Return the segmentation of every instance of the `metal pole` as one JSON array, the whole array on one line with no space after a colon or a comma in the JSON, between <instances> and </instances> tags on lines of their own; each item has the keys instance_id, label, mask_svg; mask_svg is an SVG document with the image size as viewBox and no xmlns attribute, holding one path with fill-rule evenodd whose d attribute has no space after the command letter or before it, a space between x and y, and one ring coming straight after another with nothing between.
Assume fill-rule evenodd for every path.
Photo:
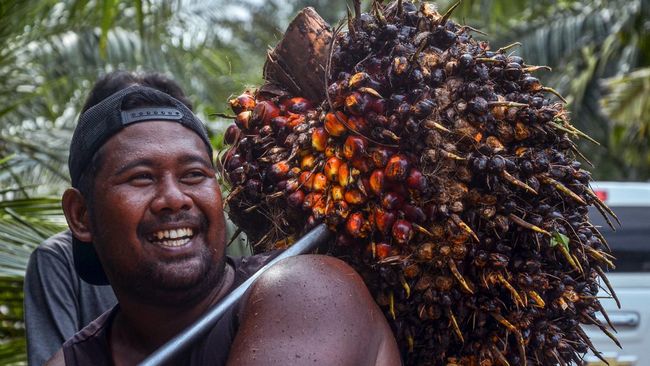
<instances>
[{"instance_id":1,"label":"metal pole","mask_svg":"<svg viewBox=\"0 0 650 366\"><path fill-rule=\"evenodd\" d=\"M310 252L329 237L330 233L325 224L320 224L305 235L290 247L284 251L254 274L247 280L227 295L214 307L193 324L158 349L139 364L139 366L153 366L162 365L203 337L206 333L210 331L214 325L232 305L239 301L255 280L265 271L279 261L286 258Z\"/></svg>"}]
</instances>

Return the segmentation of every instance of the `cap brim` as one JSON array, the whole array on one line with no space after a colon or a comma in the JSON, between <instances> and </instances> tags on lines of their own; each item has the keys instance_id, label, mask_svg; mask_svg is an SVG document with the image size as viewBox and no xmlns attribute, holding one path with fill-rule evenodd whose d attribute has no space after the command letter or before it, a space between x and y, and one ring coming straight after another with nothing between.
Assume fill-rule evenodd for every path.
<instances>
[{"instance_id":1,"label":"cap brim","mask_svg":"<svg viewBox=\"0 0 650 366\"><path fill-rule=\"evenodd\" d=\"M108 285L109 283L98 257L93 244L92 243L82 242L73 236L72 242L73 244L73 251L74 265L77 273L81 279L88 283L95 285Z\"/></svg>"}]
</instances>

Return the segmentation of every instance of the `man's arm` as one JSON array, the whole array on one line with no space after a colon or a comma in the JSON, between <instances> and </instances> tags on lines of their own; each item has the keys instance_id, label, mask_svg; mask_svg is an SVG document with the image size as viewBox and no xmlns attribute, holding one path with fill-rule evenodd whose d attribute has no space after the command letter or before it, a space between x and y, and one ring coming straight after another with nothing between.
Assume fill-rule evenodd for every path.
<instances>
[{"instance_id":1,"label":"man's arm","mask_svg":"<svg viewBox=\"0 0 650 366\"><path fill-rule=\"evenodd\" d=\"M381 311L372 298L359 275L345 263L335 258L316 255L306 255L283 260L263 274L253 286L244 304L239 329L230 352L228 365L303 365L307 364L322 365L400 365L399 351L390 329Z\"/></svg>"}]
</instances>

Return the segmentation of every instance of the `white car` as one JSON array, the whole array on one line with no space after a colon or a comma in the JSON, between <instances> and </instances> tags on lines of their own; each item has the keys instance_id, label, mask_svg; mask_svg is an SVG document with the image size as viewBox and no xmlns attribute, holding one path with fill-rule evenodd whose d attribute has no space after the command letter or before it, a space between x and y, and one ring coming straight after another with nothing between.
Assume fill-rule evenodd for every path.
<instances>
[{"instance_id":1,"label":"white car","mask_svg":"<svg viewBox=\"0 0 650 366\"><path fill-rule=\"evenodd\" d=\"M646 366L650 365L650 183L606 182L596 182L592 186L601 199L616 213L622 223L615 232L611 229L596 210L590 211L590 218L593 223L602 227L602 231L617 258L616 262L617 268L609 272L608 277L621 303L620 310L613 299L601 298L601 301L617 331L616 335L623 348L619 348L600 330L592 326L585 326L588 335L610 365L627 366L635 365ZM603 365L605 364L592 354L585 356L586 365ZM598 296L606 297L610 296L602 289ZM599 320L606 322L601 315Z\"/></svg>"}]
</instances>

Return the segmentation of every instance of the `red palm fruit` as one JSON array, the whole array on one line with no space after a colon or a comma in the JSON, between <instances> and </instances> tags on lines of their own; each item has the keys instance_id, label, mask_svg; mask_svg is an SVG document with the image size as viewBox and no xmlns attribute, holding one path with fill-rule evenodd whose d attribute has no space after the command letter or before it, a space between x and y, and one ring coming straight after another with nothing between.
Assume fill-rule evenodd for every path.
<instances>
[{"instance_id":1,"label":"red palm fruit","mask_svg":"<svg viewBox=\"0 0 650 366\"><path fill-rule=\"evenodd\" d=\"M322 195L323 194L311 192L313 193L308 193L304 198L303 202L302 207L305 210L311 210L318 202L322 200Z\"/></svg>"},{"instance_id":2,"label":"red palm fruit","mask_svg":"<svg viewBox=\"0 0 650 366\"><path fill-rule=\"evenodd\" d=\"M344 158L349 161L353 159L358 157L362 157L366 152L366 143L365 139L359 136L348 136L344 144L342 153Z\"/></svg>"},{"instance_id":3,"label":"red palm fruit","mask_svg":"<svg viewBox=\"0 0 650 366\"><path fill-rule=\"evenodd\" d=\"M242 131L238 128L236 124L233 124L229 125L224 134L224 142L229 145L231 145L235 143L235 142L238 138L241 132Z\"/></svg>"},{"instance_id":4,"label":"red palm fruit","mask_svg":"<svg viewBox=\"0 0 650 366\"><path fill-rule=\"evenodd\" d=\"M401 219L396 221L393 225L392 230L392 236L395 241L396 242L401 245L404 245L410 241L413 236L413 230L412 226L410 222L406 220Z\"/></svg>"},{"instance_id":5,"label":"red palm fruit","mask_svg":"<svg viewBox=\"0 0 650 366\"><path fill-rule=\"evenodd\" d=\"M327 187L328 183L327 177L324 174L320 173L316 173L313 178L312 189L315 192L324 192Z\"/></svg>"},{"instance_id":6,"label":"red palm fruit","mask_svg":"<svg viewBox=\"0 0 650 366\"><path fill-rule=\"evenodd\" d=\"M409 172L406 182L409 189L421 192L425 191L427 187L427 183L426 179L422 173L418 169L412 168Z\"/></svg>"},{"instance_id":7,"label":"red palm fruit","mask_svg":"<svg viewBox=\"0 0 650 366\"><path fill-rule=\"evenodd\" d=\"M308 154L304 156L303 156L301 160L300 166L302 170L311 170L314 166L316 161L316 157L312 154Z\"/></svg>"},{"instance_id":8,"label":"red palm fruit","mask_svg":"<svg viewBox=\"0 0 650 366\"><path fill-rule=\"evenodd\" d=\"M293 192L287 196L286 200L288 205L295 208L300 208L304 202L305 196L304 192L301 190L295 190L297 191Z\"/></svg>"},{"instance_id":9,"label":"red palm fruit","mask_svg":"<svg viewBox=\"0 0 650 366\"><path fill-rule=\"evenodd\" d=\"M348 125L352 130L362 134L364 134L368 132L370 127L366 119L360 116L351 116L348 120Z\"/></svg>"},{"instance_id":10,"label":"red palm fruit","mask_svg":"<svg viewBox=\"0 0 650 366\"><path fill-rule=\"evenodd\" d=\"M254 109L256 104L254 97L248 93L244 93L236 98L230 100L229 102L230 106L234 113L238 114L244 111L249 111Z\"/></svg>"},{"instance_id":11,"label":"red palm fruit","mask_svg":"<svg viewBox=\"0 0 650 366\"><path fill-rule=\"evenodd\" d=\"M383 147L379 147L375 149L371 152L371 157L376 168L384 168L386 165L388 161L393 154L392 151L387 148Z\"/></svg>"},{"instance_id":12,"label":"red palm fruit","mask_svg":"<svg viewBox=\"0 0 650 366\"><path fill-rule=\"evenodd\" d=\"M347 130L345 123L348 121L347 116L343 113L339 111L333 113L327 113L325 117L324 127L329 134L336 137L343 135Z\"/></svg>"},{"instance_id":13,"label":"red palm fruit","mask_svg":"<svg viewBox=\"0 0 650 366\"><path fill-rule=\"evenodd\" d=\"M346 230L348 234L354 238L363 238L367 237L370 227L368 222L361 212L356 212L348 216L346 223Z\"/></svg>"},{"instance_id":14,"label":"red palm fruit","mask_svg":"<svg viewBox=\"0 0 650 366\"><path fill-rule=\"evenodd\" d=\"M275 185L275 190L279 192L280 191L284 191L286 188L287 184L287 180L282 180Z\"/></svg>"},{"instance_id":15,"label":"red palm fruit","mask_svg":"<svg viewBox=\"0 0 650 366\"><path fill-rule=\"evenodd\" d=\"M385 192L381 200L381 203L382 207L388 210L393 210L401 208L403 204L403 200L402 196L394 192Z\"/></svg>"},{"instance_id":16,"label":"red palm fruit","mask_svg":"<svg viewBox=\"0 0 650 366\"><path fill-rule=\"evenodd\" d=\"M338 180L338 175L340 167L342 163L342 161L338 158L334 156L328 159L325 164L323 171L325 175L330 181L334 182Z\"/></svg>"},{"instance_id":17,"label":"red palm fruit","mask_svg":"<svg viewBox=\"0 0 650 366\"><path fill-rule=\"evenodd\" d=\"M289 113L288 119L287 122L287 128L292 130L297 126L305 122L305 115L299 114Z\"/></svg>"},{"instance_id":18,"label":"red palm fruit","mask_svg":"<svg viewBox=\"0 0 650 366\"><path fill-rule=\"evenodd\" d=\"M344 199L344 190L341 186L337 185L333 185L330 191L330 197L335 201L340 201Z\"/></svg>"},{"instance_id":19,"label":"red palm fruit","mask_svg":"<svg viewBox=\"0 0 650 366\"><path fill-rule=\"evenodd\" d=\"M325 151L327 145L328 135L324 128L319 127L312 130L312 148L316 151L321 152Z\"/></svg>"},{"instance_id":20,"label":"red palm fruit","mask_svg":"<svg viewBox=\"0 0 650 366\"><path fill-rule=\"evenodd\" d=\"M405 204L401 209L404 214L404 217L409 221L421 224L425 222L427 217L423 210L419 207L414 205L409 204Z\"/></svg>"},{"instance_id":21,"label":"red palm fruit","mask_svg":"<svg viewBox=\"0 0 650 366\"><path fill-rule=\"evenodd\" d=\"M248 130L251 126L250 122L252 114L252 112L250 111L243 111L238 114L235 119L236 126L243 130Z\"/></svg>"},{"instance_id":22,"label":"red palm fruit","mask_svg":"<svg viewBox=\"0 0 650 366\"><path fill-rule=\"evenodd\" d=\"M287 99L282 102L282 106L285 110L293 113L302 114L306 113L308 110L312 109L312 103L308 100L302 97L295 97L293 98Z\"/></svg>"},{"instance_id":23,"label":"red palm fruit","mask_svg":"<svg viewBox=\"0 0 650 366\"><path fill-rule=\"evenodd\" d=\"M379 196L383 193L385 186L385 179L383 170L379 169L375 169L372 173L369 179L370 190L375 194Z\"/></svg>"},{"instance_id":24,"label":"red palm fruit","mask_svg":"<svg viewBox=\"0 0 650 366\"><path fill-rule=\"evenodd\" d=\"M376 208L373 210L374 218L374 224L378 231L385 235L390 231L396 219L396 216L393 212L381 209L382 208Z\"/></svg>"},{"instance_id":25,"label":"red palm fruit","mask_svg":"<svg viewBox=\"0 0 650 366\"><path fill-rule=\"evenodd\" d=\"M409 164L407 159L403 155L397 154L391 157L385 167L384 171L387 179L395 182L402 181L406 179L409 171Z\"/></svg>"},{"instance_id":26,"label":"red palm fruit","mask_svg":"<svg viewBox=\"0 0 650 366\"><path fill-rule=\"evenodd\" d=\"M345 201L350 204L358 205L362 204L366 201L366 197L365 196L360 190L354 189L350 189L345 192L344 197Z\"/></svg>"},{"instance_id":27,"label":"red palm fruit","mask_svg":"<svg viewBox=\"0 0 650 366\"><path fill-rule=\"evenodd\" d=\"M361 157L360 158L352 159L351 161L351 165L362 173L364 174L369 172L372 170L373 164L371 158Z\"/></svg>"},{"instance_id":28,"label":"red palm fruit","mask_svg":"<svg viewBox=\"0 0 650 366\"><path fill-rule=\"evenodd\" d=\"M280 161L270 166L268 170L267 175L273 182L277 182L285 178L290 169L288 162L284 161Z\"/></svg>"},{"instance_id":29,"label":"red palm fruit","mask_svg":"<svg viewBox=\"0 0 650 366\"><path fill-rule=\"evenodd\" d=\"M382 243L377 243L375 246L375 256L378 260L382 260L388 257L391 253L391 247L388 243L380 242Z\"/></svg>"},{"instance_id":30,"label":"red palm fruit","mask_svg":"<svg viewBox=\"0 0 650 366\"><path fill-rule=\"evenodd\" d=\"M298 179L299 183L306 189L310 191L313 189L314 175L312 172L308 171L303 171L300 175Z\"/></svg>"},{"instance_id":31,"label":"red palm fruit","mask_svg":"<svg viewBox=\"0 0 650 366\"><path fill-rule=\"evenodd\" d=\"M365 113L367 105L367 101L361 93L355 92L351 92L345 99L345 107L347 111L351 114L359 116L363 115Z\"/></svg>"},{"instance_id":32,"label":"red palm fruit","mask_svg":"<svg viewBox=\"0 0 650 366\"><path fill-rule=\"evenodd\" d=\"M270 124L271 120L276 117L280 116L280 109L273 102L269 101L262 101L257 104L253 110L252 116L251 118L256 121L259 121L262 125L266 125Z\"/></svg>"}]
</instances>

